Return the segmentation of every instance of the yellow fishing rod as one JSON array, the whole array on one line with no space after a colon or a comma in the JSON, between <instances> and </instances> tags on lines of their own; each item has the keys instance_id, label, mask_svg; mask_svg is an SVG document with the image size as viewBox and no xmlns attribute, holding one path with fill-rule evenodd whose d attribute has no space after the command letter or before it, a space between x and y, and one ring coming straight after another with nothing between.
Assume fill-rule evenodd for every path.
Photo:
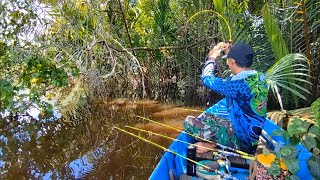
<instances>
[{"instance_id":1,"label":"yellow fishing rod","mask_svg":"<svg viewBox=\"0 0 320 180\"><path fill-rule=\"evenodd\" d=\"M202 112L204 111L200 110L191 109L183 108L173 108L175 109L188 111L199 112L203 113Z\"/></svg>"},{"instance_id":2,"label":"yellow fishing rod","mask_svg":"<svg viewBox=\"0 0 320 180\"><path fill-rule=\"evenodd\" d=\"M129 126L125 126L125 127L136 130L148 133L165 138L175 141L177 141L186 144L190 145L194 145L194 146L203 148L208 150L215 151L218 153L226 155L239 157L250 160L255 160L255 157L247 156L248 155L243 155L231 152L225 151L218 149L214 148L210 148L203 146L194 144L187 142L174 138L164 135L160 134L150 131L145 130L138 128ZM215 154L214 152L213 154Z\"/></svg>"},{"instance_id":3,"label":"yellow fishing rod","mask_svg":"<svg viewBox=\"0 0 320 180\"><path fill-rule=\"evenodd\" d=\"M209 170L213 171L227 179L239 180L239 179L223 172L216 169L213 169L205 165L198 163L198 162L184 156L173 151L158 144L144 138L129 132L125 130L118 127L114 126L114 128L127 134L137 138L148 143L153 145L163 150L171 153L180 157L198 165Z\"/></svg>"},{"instance_id":4,"label":"yellow fishing rod","mask_svg":"<svg viewBox=\"0 0 320 180\"><path fill-rule=\"evenodd\" d=\"M224 149L228 149L236 152L239 154L241 154L247 156L251 156L251 155L245 152L241 151L237 149L226 146L223 145L209 140L203 138L190 133L184 131L180 129L167 125L153 120L140 116L135 116L144 120L145 120L158 124L162 126L167 127L171 129L173 129L179 132L187 134L195 138L200 139L207 142L216 144L222 148Z\"/></svg>"},{"instance_id":5,"label":"yellow fishing rod","mask_svg":"<svg viewBox=\"0 0 320 180\"><path fill-rule=\"evenodd\" d=\"M200 14L205 13L213 13L215 14L222 19L223 19L223 20L226 24L229 34L229 43L233 42L232 41L231 27L230 26L228 22L225 17L218 13L218 12L211 10L203 10L201 11L200 11L196 13L192 16L191 16L187 22L187 23L193 19Z\"/></svg>"}]
</instances>

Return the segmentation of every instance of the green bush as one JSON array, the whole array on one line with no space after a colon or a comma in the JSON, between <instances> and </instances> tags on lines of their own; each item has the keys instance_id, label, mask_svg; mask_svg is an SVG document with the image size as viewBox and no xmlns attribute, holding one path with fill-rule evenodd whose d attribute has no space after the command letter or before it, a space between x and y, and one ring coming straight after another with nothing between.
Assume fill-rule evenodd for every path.
<instances>
[{"instance_id":1,"label":"green bush","mask_svg":"<svg viewBox=\"0 0 320 180\"><path fill-rule=\"evenodd\" d=\"M308 159L307 163L311 174L314 179L320 179L320 130L319 126L320 118L320 97L311 105L312 115L309 119L297 117L292 117L289 121L286 131L280 130L275 130L272 135L278 135L282 136L287 144L281 147L277 150L273 152L276 156L276 160L272 163L270 168L268 169L268 173L276 177L281 171L280 164L280 159L284 159L283 160L287 168L292 174L288 179L297 179L298 177L294 175L299 171L298 160L298 155L299 153L296 149L296 145L301 144L307 148L313 155ZM266 155L269 152L265 152Z\"/></svg>"}]
</instances>

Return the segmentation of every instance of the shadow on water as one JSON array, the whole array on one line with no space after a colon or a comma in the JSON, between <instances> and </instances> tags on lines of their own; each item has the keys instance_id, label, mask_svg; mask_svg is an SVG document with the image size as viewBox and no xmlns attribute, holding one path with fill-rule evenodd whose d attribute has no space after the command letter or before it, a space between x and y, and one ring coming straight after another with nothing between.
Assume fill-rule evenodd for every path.
<instances>
[{"instance_id":1,"label":"shadow on water","mask_svg":"<svg viewBox=\"0 0 320 180\"><path fill-rule=\"evenodd\" d=\"M88 179L147 179L150 175L163 153L161 149L136 138L115 130L112 126L117 126L122 128L126 125L135 126L147 130L167 135L175 138L179 133L174 130L137 118L136 115L146 117L177 128L182 128L183 119L188 115L196 115L200 113L174 109L175 105L157 103L157 102L146 100L133 103L126 100L119 99L111 102L100 102L88 103L85 108L79 108L73 111L73 114L63 119L54 119L43 121L27 118L23 119L10 117L0 123L0 141L1 145L0 160L0 173L1 179L77 179L81 178ZM153 136L149 134L133 131L127 130L139 135L167 148L172 141L159 137Z\"/></svg>"}]
</instances>

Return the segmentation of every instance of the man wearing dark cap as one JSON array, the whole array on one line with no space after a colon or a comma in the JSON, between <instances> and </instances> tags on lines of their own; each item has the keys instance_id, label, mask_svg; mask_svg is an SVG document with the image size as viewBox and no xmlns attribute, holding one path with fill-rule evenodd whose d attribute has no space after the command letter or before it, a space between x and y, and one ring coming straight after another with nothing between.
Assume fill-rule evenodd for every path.
<instances>
[{"instance_id":1,"label":"man wearing dark cap","mask_svg":"<svg viewBox=\"0 0 320 180\"><path fill-rule=\"evenodd\" d=\"M225 98L220 101L205 111L197 117L189 116L185 119L184 125L185 131L193 134L199 137L250 153L255 153L257 143L266 118L267 104L267 98L268 90L265 76L261 73L251 69L254 53L250 45L241 43L235 44L231 46L226 43L218 43L209 53L202 71L201 79L204 85L215 92L225 95ZM216 63L222 50L226 52L227 64L232 74L229 78L223 79L215 76ZM212 148L216 145L204 142L198 142L197 152L202 153L209 150L198 146L203 146Z\"/></svg>"}]
</instances>

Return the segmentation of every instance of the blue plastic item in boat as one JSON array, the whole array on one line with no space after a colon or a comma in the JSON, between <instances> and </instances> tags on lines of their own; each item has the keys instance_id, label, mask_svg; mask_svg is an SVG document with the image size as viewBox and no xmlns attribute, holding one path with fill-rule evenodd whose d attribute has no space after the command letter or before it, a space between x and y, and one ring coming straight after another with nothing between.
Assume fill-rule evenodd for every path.
<instances>
[{"instance_id":1,"label":"blue plastic item in boat","mask_svg":"<svg viewBox=\"0 0 320 180\"><path fill-rule=\"evenodd\" d=\"M183 158L175 155L167 151L160 160L149 179L154 180L170 180L169 173L170 169L176 177L180 177L181 174L186 173L186 160ZM299 170L297 176L301 179L307 180L311 180L312 178L309 171L307 167L307 160L311 157L311 153L303 146L299 144L296 149L299 150L298 161L299 159ZM264 131L277 143L284 143L283 138L278 136L271 136L273 130L278 129L282 129L271 121L267 119L264 125ZM177 153L186 157L186 150L188 145L182 142L174 141L169 147L169 149ZM231 175L241 180L248 179L249 171L246 169L231 167L229 171L233 172ZM185 142L194 143L195 139L188 135L184 133L180 133L176 139L178 139ZM271 145L271 141L267 143Z\"/></svg>"}]
</instances>

